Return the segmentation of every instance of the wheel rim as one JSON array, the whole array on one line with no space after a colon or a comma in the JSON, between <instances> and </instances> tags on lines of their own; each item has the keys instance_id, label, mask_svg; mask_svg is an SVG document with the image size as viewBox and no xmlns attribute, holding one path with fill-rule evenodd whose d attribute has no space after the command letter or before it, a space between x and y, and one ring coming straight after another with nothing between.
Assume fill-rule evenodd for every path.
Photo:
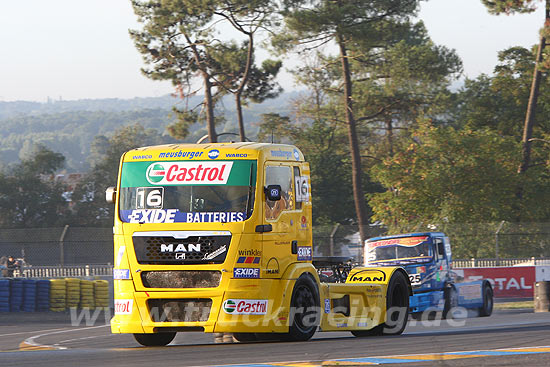
<instances>
[{"instance_id":1,"label":"wheel rim","mask_svg":"<svg viewBox=\"0 0 550 367\"><path fill-rule=\"evenodd\" d=\"M303 331L307 331L311 329L314 325L306 325L305 318L315 312L312 308L314 308L313 294L309 287L303 285L296 288L294 307L295 307L294 322L299 329Z\"/></svg>"}]
</instances>

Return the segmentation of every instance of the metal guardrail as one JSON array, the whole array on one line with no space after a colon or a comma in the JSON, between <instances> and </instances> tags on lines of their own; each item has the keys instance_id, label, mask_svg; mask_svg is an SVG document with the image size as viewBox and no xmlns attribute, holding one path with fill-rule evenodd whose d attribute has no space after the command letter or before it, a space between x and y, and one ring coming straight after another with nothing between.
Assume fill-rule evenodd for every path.
<instances>
[{"instance_id":1,"label":"metal guardrail","mask_svg":"<svg viewBox=\"0 0 550 367\"><path fill-rule=\"evenodd\" d=\"M38 266L26 267L14 271L14 277L35 278L47 278L70 277L80 277L103 276L112 276L113 272L113 266L109 264L103 264L99 265L84 265L62 266Z\"/></svg>"},{"instance_id":2,"label":"metal guardrail","mask_svg":"<svg viewBox=\"0 0 550 367\"><path fill-rule=\"evenodd\" d=\"M113 265L107 264L97 264L89 265L55 266L35 266L25 267L14 271L14 277L35 278L50 278L73 277L113 276ZM529 258L499 259L491 258L478 258L453 260L453 268L472 268L520 266L528 266L545 265L550 266L550 258L538 258L533 257Z\"/></svg>"},{"instance_id":3,"label":"metal guardrail","mask_svg":"<svg viewBox=\"0 0 550 367\"><path fill-rule=\"evenodd\" d=\"M485 258L460 259L456 260L453 259L453 268L470 268L479 267L483 268L490 267L498 267L521 266L527 266L546 265L550 266L550 259L546 258L538 258L533 257L529 258L519 258L507 259Z\"/></svg>"}]
</instances>

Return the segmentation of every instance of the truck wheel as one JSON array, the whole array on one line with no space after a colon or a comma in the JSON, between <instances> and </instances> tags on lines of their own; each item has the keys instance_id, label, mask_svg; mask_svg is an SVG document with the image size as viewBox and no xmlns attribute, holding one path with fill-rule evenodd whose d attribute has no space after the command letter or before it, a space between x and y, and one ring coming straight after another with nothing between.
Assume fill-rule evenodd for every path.
<instances>
[{"instance_id":1,"label":"truck wheel","mask_svg":"<svg viewBox=\"0 0 550 367\"><path fill-rule=\"evenodd\" d=\"M257 341L258 339L254 333L233 333L233 338L237 340L238 342L245 343Z\"/></svg>"},{"instance_id":2,"label":"truck wheel","mask_svg":"<svg viewBox=\"0 0 550 367\"><path fill-rule=\"evenodd\" d=\"M313 336L316 331L320 318L319 294L317 285L310 275L301 275L295 283L292 295L290 315L291 324L289 328L289 332L283 335L283 340L290 341L307 341Z\"/></svg>"},{"instance_id":3,"label":"truck wheel","mask_svg":"<svg viewBox=\"0 0 550 367\"><path fill-rule=\"evenodd\" d=\"M154 333L150 334L144 333L145 334L138 333L134 333L133 335L136 341L140 344L144 346L164 346L168 344L175 338L176 332L164 332L162 333Z\"/></svg>"},{"instance_id":4,"label":"truck wheel","mask_svg":"<svg viewBox=\"0 0 550 367\"><path fill-rule=\"evenodd\" d=\"M453 311L457 306L458 308L458 295L454 287L449 287L445 289L444 293L445 303L443 312L443 316L446 320L447 319L453 318Z\"/></svg>"},{"instance_id":5,"label":"truck wheel","mask_svg":"<svg viewBox=\"0 0 550 367\"><path fill-rule=\"evenodd\" d=\"M373 336L378 335L400 335L404 330L407 324L409 313L409 295L408 280L404 274L400 271L395 271L392 276L389 283L386 300L387 321L369 330L355 330L350 332L357 337Z\"/></svg>"},{"instance_id":6,"label":"truck wheel","mask_svg":"<svg viewBox=\"0 0 550 367\"><path fill-rule=\"evenodd\" d=\"M483 306L479 308L479 316L482 317L487 317L491 315L492 314L493 306L493 291L490 285L486 284L484 284L483 289Z\"/></svg>"}]
</instances>

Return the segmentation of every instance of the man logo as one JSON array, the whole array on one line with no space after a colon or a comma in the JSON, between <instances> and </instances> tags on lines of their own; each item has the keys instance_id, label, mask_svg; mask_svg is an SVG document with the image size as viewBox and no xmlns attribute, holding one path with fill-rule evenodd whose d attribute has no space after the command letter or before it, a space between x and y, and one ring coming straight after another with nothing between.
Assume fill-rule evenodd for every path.
<instances>
[{"instance_id":1,"label":"man logo","mask_svg":"<svg viewBox=\"0 0 550 367\"><path fill-rule=\"evenodd\" d=\"M220 153L219 150L215 149L214 150L210 150L208 153L208 157L211 159L215 159L219 157Z\"/></svg>"},{"instance_id":2,"label":"man logo","mask_svg":"<svg viewBox=\"0 0 550 367\"><path fill-rule=\"evenodd\" d=\"M367 270L363 270L356 273L351 276L350 282L385 282L386 280L386 275L383 271L374 269L371 269Z\"/></svg>"},{"instance_id":3,"label":"man logo","mask_svg":"<svg viewBox=\"0 0 550 367\"><path fill-rule=\"evenodd\" d=\"M146 173L146 177L148 181L152 184L154 184L160 182L165 176L166 175L166 171L163 165L159 163L154 163L149 166Z\"/></svg>"}]
</instances>

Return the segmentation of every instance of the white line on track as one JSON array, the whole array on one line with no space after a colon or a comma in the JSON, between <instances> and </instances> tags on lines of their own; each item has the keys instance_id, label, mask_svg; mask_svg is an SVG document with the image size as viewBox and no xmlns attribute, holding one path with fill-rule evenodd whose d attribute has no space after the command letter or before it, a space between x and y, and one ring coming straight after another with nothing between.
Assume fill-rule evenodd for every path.
<instances>
[{"instance_id":1,"label":"white line on track","mask_svg":"<svg viewBox=\"0 0 550 367\"><path fill-rule=\"evenodd\" d=\"M35 330L30 331L13 333L4 334L0 334L0 337L18 335L25 334L29 334L33 333L42 332L52 331L68 329L66 328L57 328L53 329Z\"/></svg>"},{"instance_id":2,"label":"white line on track","mask_svg":"<svg viewBox=\"0 0 550 367\"><path fill-rule=\"evenodd\" d=\"M70 339L60 341L53 345L57 346L61 344L70 342L82 340L89 339L97 338L102 337L107 337L113 335L111 334L105 334L101 335L91 336L86 337Z\"/></svg>"},{"instance_id":3,"label":"white line on track","mask_svg":"<svg viewBox=\"0 0 550 367\"><path fill-rule=\"evenodd\" d=\"M35 335L26 339L23 343L31 346L37 348L44 348L59 349L63 350L68 348L56 345L50 345L40 344L35 341L35 339L50 335L71 332L77 332L81 331L111 326L109 325L101 325L99 326L87 327L56 331Z\"/></svg>"},{"instance_id":4,"label":"white line on track","mask_svg":"<svg viewBox=\"0 0 550 367\"><path fill-rule=\"evenodd\" d=\"M509 327L535 325L547 326L548 325L540 322L535 322L527 321L525 322L520 322L505 324L496 324L480 326L475 326L455 328L451 329L437 330L433 330L411 331L412 332L405 331L402 335L418 335L435 333L440 334L446 334L460 332L465 332L482 330L486 329L490 326L491 328L496 330Z\"/></svg>"}]
</instances>

